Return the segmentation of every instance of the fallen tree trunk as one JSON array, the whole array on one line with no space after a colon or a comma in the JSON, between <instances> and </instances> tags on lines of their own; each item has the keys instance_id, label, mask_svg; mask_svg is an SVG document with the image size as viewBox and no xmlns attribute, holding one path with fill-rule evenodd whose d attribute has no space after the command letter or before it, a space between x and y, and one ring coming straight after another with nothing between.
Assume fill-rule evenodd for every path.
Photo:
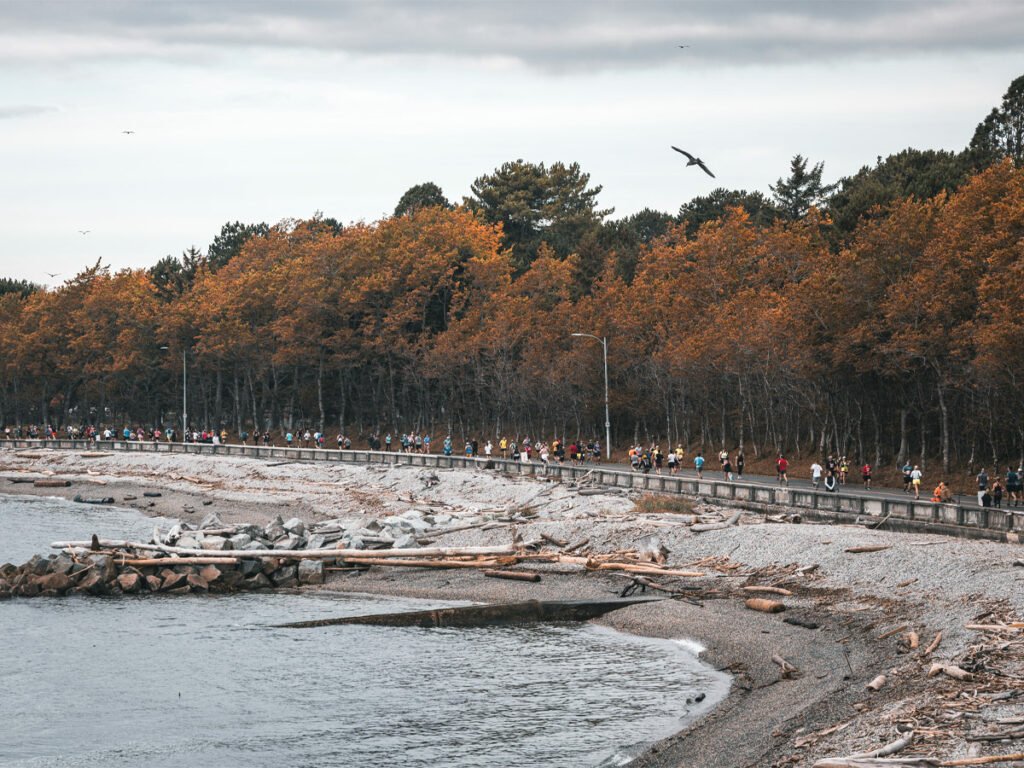
<instances>
[{"instance_id":1,"label":"fallen tree trunk","mask_svg":"<svg viewBox=\"0 0 1024 768\"><path fill-rule=\"evenodd\" d=\"M68 487L72 484L69 480L61 479L38 479L33 481L33 485L36 487Z\"/></svg>"},{"instance_id":2,"label":"fallen tree trunk","mask_svg":"<svg viewBox=\"0 0 1024 768\"><path fill-rule=\"evenodd\" d=\"M872 546L862 546L852 547L845 549L845 552L850 553L865 553L881 551L891 549L893 545L876 545Z\"/></svg>"},{"instance_id":3,"label":"fallen tree trunk","mask_svg":"<svg viewBox=\"0 0 1024 768\"><path fill-rule=\"evenodd\" d=\"M432 557L437 558L485 555L508 555L516 553L512 545L498 546L411 548L373 551L373 558L387 558ZM338 549L297 550L244 550L245 558L262 558L273 557L286 559L353 558L366 557L367 550ZM122 540L97 539L95 543L99 546L121 549L133 549L165 552L182 555L235 557L240 553L232 550L221 551L183 548L160 544L152 544ZM89 548L93 546L94 541L60 541L51 543L51 548L62 549Z\"/></svg>"},{"instance_id":4,"label":"fallen tree trunk","mask_svg":"<svg viewBox=\"0 0 1024 768\"><path fill-rule=\"evenodd\" d=\"M691 531L700 532L725 529L738 525L742 512L737 512L725 521L717 523L713 523L695 524L689 527Z\"/></svg>"},{"instance_id":5,"label":"fallen tree trunk","mask_svg":"<svg viewBox=\"0 0 1024 768\"><path fill-rule=\"evenodd\" d=\"M937 759L924 757L910 758L870 758L841 757L837 758L826 758L813 764L813 768L885 768L899 766L906 768L931 768L935 766L949 765L941 762Z\"/></svg>"},{"instance_id":6,"label":"fallen tree trunk","mask_svg":"<svg viewBox=\"0 0 1024 768\"><path fill-rule=\"evenodd\" d=\"M486 570L482 572L485 577L501 579L535 582L541 581L541 575L535 572L519 571L493 570Z\"/></svg>"},{"instance_id":7,"label":"fallen tree trunk","mask_svg":"<svg viewBox=\"0 0 1024 768\"><path fill-rule=\"evenodd\" d=\"M990 756L962 758L939 763L940 766L959 766L987 764L1001 762L1008 762L1024 760L1024 753L1013 753L1013 754Z\"/></svg>"}]
</instances>

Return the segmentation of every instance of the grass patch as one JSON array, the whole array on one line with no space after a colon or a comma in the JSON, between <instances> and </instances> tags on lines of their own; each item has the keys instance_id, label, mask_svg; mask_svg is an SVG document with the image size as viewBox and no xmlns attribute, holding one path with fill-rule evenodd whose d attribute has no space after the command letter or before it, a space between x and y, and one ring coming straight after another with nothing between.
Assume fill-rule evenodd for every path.
<instances>
[{"instance_id":1,"label":"grass patch","mask_svg":"<svg viewBox=\"0 0 1024 768\"><path fill-rule=\"evenodd\" d=\"M642 514L664 513L673 514L694 514L694 501L683 497L648 494L643 496L636 502L635 511Z\"/></svg>"}]
</instances>

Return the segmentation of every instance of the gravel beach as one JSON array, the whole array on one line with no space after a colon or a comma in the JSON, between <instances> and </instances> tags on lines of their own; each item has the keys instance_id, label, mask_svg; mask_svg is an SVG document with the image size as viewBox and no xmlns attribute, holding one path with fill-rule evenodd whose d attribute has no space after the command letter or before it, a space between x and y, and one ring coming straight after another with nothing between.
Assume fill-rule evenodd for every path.
<instances>
[{"instance_id":1,"label":"gravel beach","mask_svg":"<svg viewBox=\"0 0 1024 768\"><path fill-rule=\"evenodd\" d=\"M696 533L671 512L639 513L634 498L618 493L586 495L558 483L479 470L430 470L408 467L290 462L228 457L35 450L0 452L3 492L66 497L112 496L119 505L196 524L212 510L226 523L264 523L278 516L362 526L415 511L445 519L444 529L472 524L479 526L444 534L438 543L449 546L509 544L513 535L529 541L542 535L572 543L590 540L582 552L603 553L635 547L638 540L653 533L668 551L668 567L703 572L703 578L649 577L670 592L647 590L647 595L664 599L619 610L597 620L618 629L655 637L690 638L704 647L703 659L734 674L730 697L693 727L653 746L634 766L812 766L818 759L875 750L913 727L917 739L898 756L925 755L942 758L1019 752L1021 742L977 739L998 732L999 721L1022 717L1024 645L1010 624L1024 615L1020 545L873 529L880 521L868 518L860 525L815 525L778 522L747 512L736 526ZM536 563L539 584L486 579L473 569L445 570L375 567L365 572L334 573L324 589L475 601L604 598L619 594L632 578L564 563ZM743 600L752 596L782 600L787 610L772 615L747 609ZM927 675L933 662L954 664L968 673L969 679ZM67 478L69 488L39 488L10 478ZM722 512L707 500L695 500L694 513ZM743 588L766 585L792 594L756 594ZM799 671L786 677L772 656L782 657ZM883 673L887 680L879 692L868 691L866 684ZM940 631L942 641L929 655L923 652Z\"/></svg>"}]
</instances>

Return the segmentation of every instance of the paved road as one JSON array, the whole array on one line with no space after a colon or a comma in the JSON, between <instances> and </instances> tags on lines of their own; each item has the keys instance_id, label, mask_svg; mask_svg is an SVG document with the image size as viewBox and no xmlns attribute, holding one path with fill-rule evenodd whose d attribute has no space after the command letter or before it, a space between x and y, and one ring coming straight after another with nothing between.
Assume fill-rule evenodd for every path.
<instances>
[{"instance_id":1,"label":"paved road","mask_svg":"<svg viewBox=\"0 0 1024 768\"><path fill-rule=\"evenodd\" d=\"M864 488L859 473L849 473L848 481L845 486L837 484L836 491L852 495L883 499L902 499L913 498L913 494L905 494L902 490L886 488ZM745 474L741 477L734 472L734 481L754 485L779 486L776 477L752 474ZM809 467L797 471L804 473L804 477L799 477L794 471L791 463L789 475L789 487L812 490L813 486L809 478ZM713 457L705 466L703 473L703 479L724 480L724 475L717 467L717 459ZM955 495L955 501L962 506L979 506L977 495ZM612 470L631 471L630 465L603 462L588 465ZM929 485L928 480L923 479L921 489L921 500L930 501L934 484ZM683 477L696 478L698 473L692 469L684 469L676 474ZM1010 507L1013 502L1007 503L1007 496L1003 495L1004 507ZM662 469L663 474L670 474L666 467ZM716 462L713 469L708 469L712 462ZM822 482L818 490L825 490Z\"/></svg>"}]
</instances>

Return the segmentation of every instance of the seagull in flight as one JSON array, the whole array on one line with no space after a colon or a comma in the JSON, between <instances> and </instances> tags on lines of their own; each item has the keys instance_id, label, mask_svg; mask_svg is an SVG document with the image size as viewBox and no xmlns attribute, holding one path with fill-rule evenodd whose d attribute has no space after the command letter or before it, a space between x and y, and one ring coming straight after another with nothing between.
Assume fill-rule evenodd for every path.
<instances>
[{"instance_id":1,"label":"seagull in flight","mask_svg":"<svg viewBox=\"0 0 1024 768\"><path fill-rule=\"evenodd\" d=\"M91 230L78 230L78 233L82 235L85 235L91 232Z\"/></svg>"},{"instance_id":2,"label":"seagull in flight","mask_svg":"<svg viewBox=\"0 0 1024 768\"><path fill-rule=\"evenodd\" d=\"M128 135L135 134L135 131L133 130L123 130L122 133Z\"/></svg>"},{"instance_id":3,"label":"seagull in flight","mask_svg":"<svg viewBox=\"0 0 1024 768\"><path fill-rule=\"evenodd\" d=\"M695 165L701 168L706 173L713 178L716 178L714 174L710 171L702 160L685 151L674 146L671 146L672 149L684 155L688 158L687 167Z\"/></svg>"},{"instance_id":4,"label":"seagull in flight","mask_svg":"<svg viewBox=\"0 0 1024 768\"><path fill-rule=\"evenodd\" d=\"M691 47L688 45L678 45L678 48L683 49Z\"/></svg>"},{"instance_id":5,"label":"seagull in flight","mask_svg":"<svg viewBox=\"0 0 1024 768\"><path fill-rule=\"evenodd\" d=\"M49 277L53 278L60 275L62 273L46 273Z\"/></svg>"}]
</instances>

